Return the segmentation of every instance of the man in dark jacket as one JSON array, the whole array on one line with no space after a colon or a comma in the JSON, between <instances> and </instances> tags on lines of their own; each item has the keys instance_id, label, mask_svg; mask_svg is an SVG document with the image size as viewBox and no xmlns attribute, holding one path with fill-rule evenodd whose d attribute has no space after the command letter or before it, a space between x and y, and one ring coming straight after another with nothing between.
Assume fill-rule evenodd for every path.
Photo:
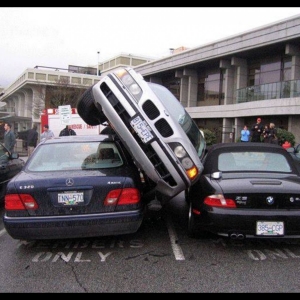
<instances>
[{"instance_id":1,"label":"man in dark jacket","mask_svg":"<svg viewBox=\"0 0 300 300\"><path fill-rule=\"evenodd\" d=\"M5 123L4 126L5 133L4 136L4 144L5 146L9 151L11 154L14 150L14 147L16 143L16 138L14 133L11 129L12 125L9 123Z\"/></svg>"},{"instance_id":2,"label":"man in dark jacket","mask_svg":"<svg viewBox=\"0 0 300 300\"><path fill-rule=\"evenodd\" d=\"M62 130L61 131L59 135L60 136L67 136L76 135L76 132L72 129L70 125L66 125L66 127Z\"/></svg>"},{"instance_id":3,"label":"man in dark jacket","mask_svg":"<svg viewBox=\"0 0 300 300\"><path fill-rule=\"evenodd\" d=\"M261 142L261 136L263 132L264 127L263 126L261 123L261 118L257 118L257 122L252 126L251 131L251 142Z\"/></svg>"},{"instance_id":4,"label":"man in dark jacket","mask_svg":"<svg viewBox=\"0 0 300 300\"><path fill-rule=\"evenodd\" d=\"M37 145L38 137L37 126L35 123L32 128L33 129L29 129L27 135L27 146L28 156L29 158L34 149Z\"/></svg>"}]
</instances>

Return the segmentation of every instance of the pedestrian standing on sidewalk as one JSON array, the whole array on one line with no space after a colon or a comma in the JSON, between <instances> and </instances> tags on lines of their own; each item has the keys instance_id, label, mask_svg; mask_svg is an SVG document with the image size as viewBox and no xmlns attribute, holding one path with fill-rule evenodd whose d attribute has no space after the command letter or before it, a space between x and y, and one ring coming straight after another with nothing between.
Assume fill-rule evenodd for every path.
<instances>
[{"instance_id":1,"label":"pedestrian standing on sidewalk","mask_svg":"<svg viewBox=\"0 0 300 300\"><path fill-rule=\"evenodd\" d=\"M61 131L59 135L60 136L67 136L76 135L76 132L72 129L70 125L66 125L66 127L62 130Z\"/></svg>"},{"instance_id":2,"label":"pedestrian standing on sidewalk","mask_svg":"<svg viewBox=\"0 0 300 300\"><path fill-rule=\"evenodd\" d=\"M16 138L14 133L11 129L11 124L9 123L5 123L4 126L5 131L4 140L4 144L7 149L8 149L10 153L13 153L15 144L16 144Z\"/></svg>"},{"instance_id":3,"label":"pedestrian standing on sidewalk","mask_svg":"<svg viewBox=\"0 0 300 300\"><path fill-rule=\"evenodd\" d=\"M263 134L263 142L265 143L269 143L270 138L269 135L270 129L268 124L267 123L264 127Z\"/></svg>"},{"instance_id":4,"label":"pedestrian standing on sidewalk","mask_svg":"<svg viewBox=\"0 0 300 300\"><path fill-rule=\"evenodd\" d=\"M241 142L249 142L250 138L250 130L249 132L248 128L246 124L243 129L241 131Z\"/></svg>"},{"instance_id":5,"label":"pedestrian standing on sidewalk","mask_svg":"<svg viewBox=\"0 0 300 300\"><path fill-rule=\"evenodd\" d=\"M35 123L32 128L28 130L27 137L27 145L28 157L30 157L34 149L37 145L38 137L37 126Z\"/></svg>"},{"instance_id":6,"label":"pedestrian standing on sidewalk","mask_svg":"<svg viewBox=\"0 0 300 300\"><path fill-rule=\"evenodd\" d=\"M43 139L47 139L54 138L54 133L49 129L49 125L47 124L43 126L44 131L43 132L41 135L41 142Z\"/></svg>"},{"instance_id":7,"label":"pedestrian standing on sidewalk","mask_svg":"<svg viewBox=\"0 0 300 300\"><path fill-rule=\"evenodd\" d=\"M252 126L251 131L251 142L261 142L261 136L263 132L264 127L263 126L261 123L261 118L257 118L257 122Z\"/></svg>"},{"instance_id":8,"label":"pedestrian standing on sidewalk","mask_svg":"<svg viewBox=\"0 0 300 300\"><path fill-rule=\"evenodd\" d=\"M277 128L276 128L274 123L270 123L269 126L269 143L276 144L277 144L278 146L279 142L277 135Z\"/></svg>"}]
</instances>

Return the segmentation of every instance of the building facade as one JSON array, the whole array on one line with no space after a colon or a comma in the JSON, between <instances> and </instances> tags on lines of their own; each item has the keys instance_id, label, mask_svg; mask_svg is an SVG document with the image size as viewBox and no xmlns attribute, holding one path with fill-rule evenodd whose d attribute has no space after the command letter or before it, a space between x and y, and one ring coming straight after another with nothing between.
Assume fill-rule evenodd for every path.
<instances>
[{"instance_id":1,"label":"building facade","mask_svg":"<svg viewBox=\"0 0 300 300\"><path fill-rule=\"evenodd\" d=\"M8 87L0 90L0 140L3 140L4 131L3 127L5 122L10 122L15 133L27 130L31 128L33 123L38 124L38 131L41 132L40 119L42 113L45 109L52 108L51 104L51 97L54 98L60 92L70 98L74 95L74 89L81 90L85 90L92 85L97 83L100 80L101 76L97 76L97 68L103 77L107 73L122 67L132 66L133 67L150 61L151 58L137 56L121 53L120 55L112 58L99 64L98 68L92 67L84 67L69 65L68 69L43 66L37 66L27 69ZM67 91L72 91L73 95Z\"/></svg>"},{"instance_id":2,"label":"building facade","mask_svg":"<svg viewBox=\"0 0 300 300\"><path fill-rule=\"evenodd\" d=\"M234 141L239 137L244 124L251 126L255 123L258 116L262 118L262 124L275 123L276 126L294 133L296 142L300 143L300 15L261 27L202 46L177 53L173 52L170 56L135 67L136 71L141 73L146 80L162 84L172 91L197 123L200 129L206 128L216 132L219 136L217 141L228 142Z\"/></svg>"},{"instance_id":3,"label":"building facade","mask_svg":"<svg viewBox=\"0 0 300 300\"><path fill-rule=\"evenodd\" d=\"M292 17L198 47L190 49L181 47L171 52L169 56L156 60L137 57L130 55L121 55L99 64L102 76L116 68L129 65L144 76L145 80L159 83L167 87L178 99L197 123L200 129L209 129L216 133L219 142L232 142L237 140L244 125L252 126L256 121L256 117L261 117L263 124L275 123L276 126L292 132L295 136L296 143L300 143L300 14ZM15 82L0 94L0 121L4 118L11 119L18 130L31 127L32 122L38 122L34 108L39 100L39 93L36 88L37 84L53 85L60 76L65 76L74 85L84 88L96 83L101 77L93 75L63 72L52 70L27 69ZM1 118L1 113L6 113L6 117Z\"/></svg>"}]
</instances>

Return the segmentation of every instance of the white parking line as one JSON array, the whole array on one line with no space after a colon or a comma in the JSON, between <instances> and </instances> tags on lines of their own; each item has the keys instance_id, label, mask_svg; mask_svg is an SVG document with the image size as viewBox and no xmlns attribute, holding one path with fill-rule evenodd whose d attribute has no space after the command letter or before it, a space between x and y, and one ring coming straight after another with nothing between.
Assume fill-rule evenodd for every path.
<instances>
[{"instance_id":1,"label":"white parking line","mask_svg":"<svg viewBox=\"0 0 300 300\"><path fill-rule=\"evenodd\" d=\"M183 252L181 248L178 244L178 240L177 235L174 228L173 224L168 214L167 219L167 227L169 234L170 240L174 255L176 260L185 260L185 258Z\"/></svg>"},{"instance_id":2,"label":"white parking line","mask_svg":"<svg viewBox=\"0 0 300 300\"><path fill-rule=\"evenodd\" d=\"M4 229L3 228L0 232L0 237L6 233L6 230Z\"/></svg>"}]
</instances>

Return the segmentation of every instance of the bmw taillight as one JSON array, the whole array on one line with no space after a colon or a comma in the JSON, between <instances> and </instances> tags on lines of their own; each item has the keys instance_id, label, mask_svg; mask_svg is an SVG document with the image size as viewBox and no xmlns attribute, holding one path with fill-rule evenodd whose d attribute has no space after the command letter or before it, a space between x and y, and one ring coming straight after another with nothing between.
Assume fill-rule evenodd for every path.
<instances>
[{"instance_id":1,"label":"bmw taillight","mask_svg":"<svg viewBox=\"0 0 300 300\"><path fill-rule=\"evenodd\" d=\"M236 208L236 205L234 200L230 199L226 199L222 194L217 194L219 195L213 195L207 196L204 200L204 204L205 204L211 207L215 207L230 208Z\"/></svg>"},{"instance_id":2,"label":"bmw taillight","mask_svg":"<svg viewBox=\"0 0 300 300\"><path fill-rule=\"evenodd\" d=\"M5 195L5 209L8 210L34 210L38 209L38 206L36 202L32 196L28 194L9 194Z\"/></svg>"},{"instance_id":3,"label":"bmw taillight","mask_svg":"<svg viewBox=\"0 0 300 300\"><path fill-rule=\"evenodd\" d=\"M141 196L139 190L134 188L126 188L122 189L118 189L110 191L105 199L104 204L105 205L107 206L112 205L124 205L137 204L140 202Z\"/></svg>"}]
</instances>

